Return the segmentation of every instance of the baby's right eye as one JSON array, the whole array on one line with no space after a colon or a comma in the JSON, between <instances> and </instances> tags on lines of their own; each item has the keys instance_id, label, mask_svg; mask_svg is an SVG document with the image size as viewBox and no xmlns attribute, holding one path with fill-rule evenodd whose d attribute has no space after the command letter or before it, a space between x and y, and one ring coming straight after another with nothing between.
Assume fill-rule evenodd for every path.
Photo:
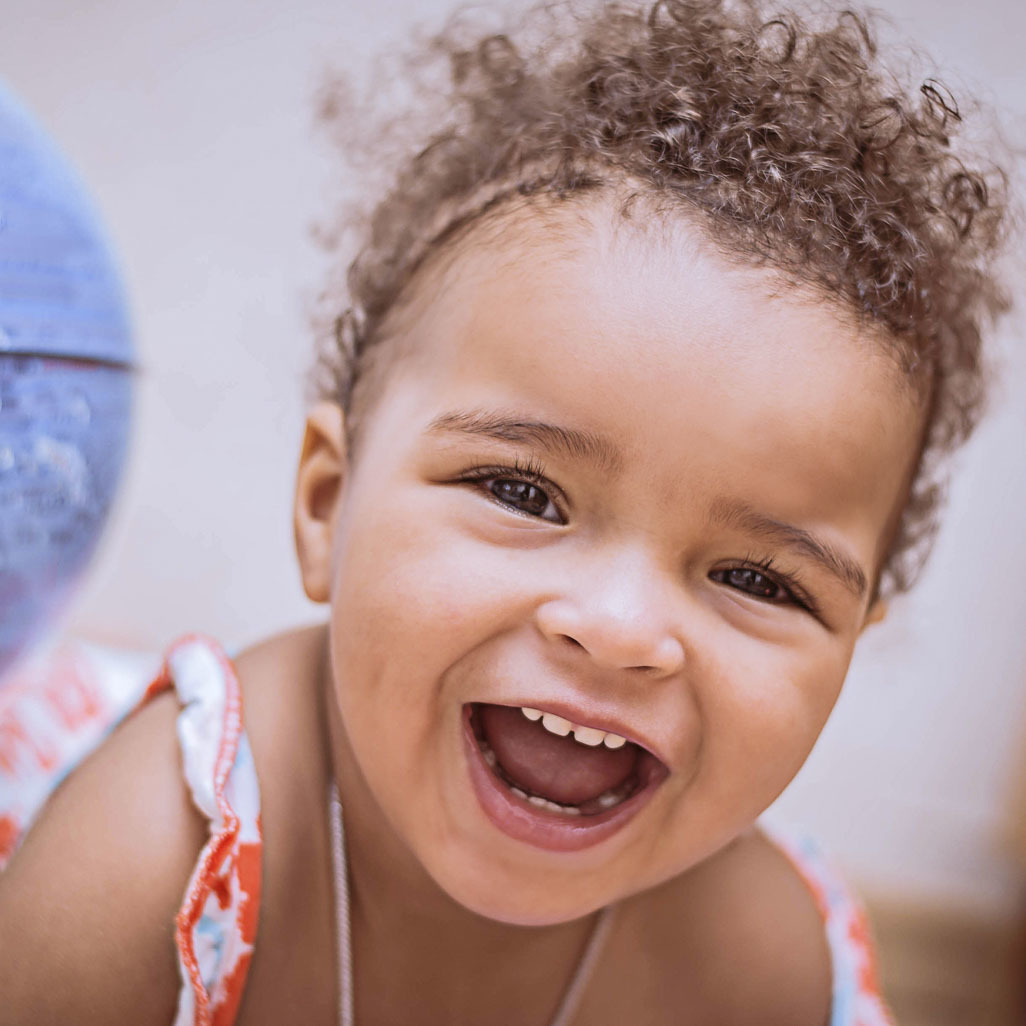
<instances>
[{"instance_id":1,"label":"baby's right eye","mask_svg":"<svg viewBox=\"0 0 1026 1026\"><path fill-rule=\"evenodd\" d=\"M530 482L508 478L493 478L485 483L488 489L498 501L528 515L550 519L546 514L555 510L554 505L544 490L537 485Z\"/></svg>"},{"instance_id":2,"label":"baby's right eye","mask_svg":"<svg viewBox=\"0 0 1026 1026\"><path fill-rule=\"evenodd\" d=\"M545 489L535 482L519 478L500 476L478 479L480 484L497 503L524 516L543 520L553 523L561 524L565 522L559 510Z\"/></svg>"}]
</instances>

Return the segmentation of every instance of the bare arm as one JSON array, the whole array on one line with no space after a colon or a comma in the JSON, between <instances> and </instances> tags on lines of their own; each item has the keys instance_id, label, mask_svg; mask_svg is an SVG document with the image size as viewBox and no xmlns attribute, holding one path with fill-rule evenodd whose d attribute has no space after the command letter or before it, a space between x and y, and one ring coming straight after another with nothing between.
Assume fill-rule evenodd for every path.
<instances>
[{"instance_id":1,"label":"bare arm","mask_svg":"<svg viewBox=\"0 0 1026 1026\"><path fill-rule=\"evenodd\" d=\"M205 822L192 805L182 774L175 729L178 706L172 694L161 695L131 718L57 790L0 879L0 988L5 1026L126 1022L167 1026L174 1018L179 984L174 945L174 917L207 832Z\"/></svg>"}]
</instances>

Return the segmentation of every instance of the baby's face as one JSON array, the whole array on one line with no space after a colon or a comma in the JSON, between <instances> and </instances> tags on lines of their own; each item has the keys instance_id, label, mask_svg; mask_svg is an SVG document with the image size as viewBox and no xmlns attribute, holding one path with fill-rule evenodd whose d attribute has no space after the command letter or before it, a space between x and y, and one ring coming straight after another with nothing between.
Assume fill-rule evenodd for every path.
<instances>
[{"instance_id":1,"label":"baby's face","mask_svg":"<svg viewBox=\"0 0 1026 1026\"><path fill-rule=\"evenodd\" d=\"M777 796L804 762L835 702L870 605L870 590L907 486L919 433L920 414L878 341L842 321L831 307L713 254L683 228L671 240L597 215L594 228L567 221L555 242L537 225L517 232L526 242L514 252L466 243L446 271L424 277L401 321L402 351L361 430L360 444L332 510L331 646L338 703L369 796L413 855L452 898L485 915L526 924L567 920L680 873L736 836Z\"/></svg>"}]
</instances>

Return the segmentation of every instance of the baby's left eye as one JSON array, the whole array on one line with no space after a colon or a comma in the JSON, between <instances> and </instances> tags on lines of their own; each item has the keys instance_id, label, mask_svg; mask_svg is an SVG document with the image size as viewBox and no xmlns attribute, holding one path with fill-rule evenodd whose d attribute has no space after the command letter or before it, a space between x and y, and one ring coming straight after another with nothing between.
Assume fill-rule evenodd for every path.
<instances>
[{"instance_id":1,"label":"baby's left eye","mask_svg":"<svg viewBox=\"0 0 1026 1026\"><path fill-rule=\"evenodd\" d=\"M789 590L765 573L750 567L736 567L715 571L710 575L712 579L750 595L772 602L781 603L794 603L795 599Z\"/></svg>"}]
</instances>

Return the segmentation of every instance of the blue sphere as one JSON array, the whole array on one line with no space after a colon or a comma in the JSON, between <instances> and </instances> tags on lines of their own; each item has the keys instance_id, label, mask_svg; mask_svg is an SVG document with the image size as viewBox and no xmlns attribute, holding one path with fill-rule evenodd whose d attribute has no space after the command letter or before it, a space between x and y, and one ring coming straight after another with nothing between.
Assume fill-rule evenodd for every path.
<instances>
[{"instance_id":1,"label":"blue sphere","mask_svg":"<svg viewBox=\"0 0 1026 1026\"><path fill-rule=\"evenodd\" d=\"M68 597L94 549L114 496L125 456L130 425L132 348L128 319L118 275L101 227L73 170L39 126L9 92L0 85L0 676L43 629Z\"/></svg>"}]
</instances>

